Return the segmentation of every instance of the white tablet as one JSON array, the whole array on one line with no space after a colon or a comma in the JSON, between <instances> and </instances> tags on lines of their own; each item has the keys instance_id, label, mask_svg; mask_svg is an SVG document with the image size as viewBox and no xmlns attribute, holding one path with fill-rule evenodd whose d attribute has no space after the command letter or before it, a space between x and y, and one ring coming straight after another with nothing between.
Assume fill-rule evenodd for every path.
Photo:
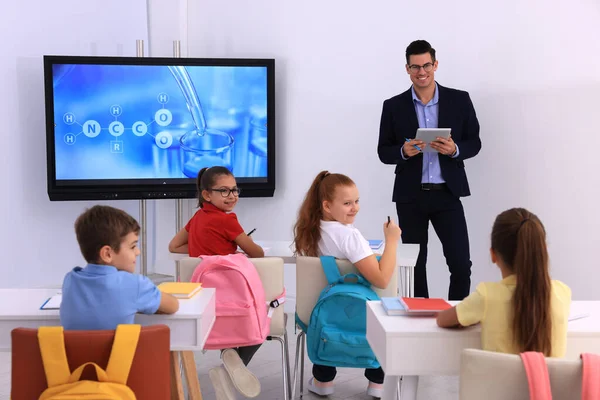
<instances>
[{"instance_id":1,"label":"white tablet","mask_svg":"<svg viewBox=\"0 0 600 400\"><path fill-rule=\"evenodd\" d=\"M430 143L435 140L439 137L449 138L451 133L451 128L417 128L416 139L422 140L423 142L428 143L423 152L438 152L430 146Z\"/></svg>"}]
</instances>

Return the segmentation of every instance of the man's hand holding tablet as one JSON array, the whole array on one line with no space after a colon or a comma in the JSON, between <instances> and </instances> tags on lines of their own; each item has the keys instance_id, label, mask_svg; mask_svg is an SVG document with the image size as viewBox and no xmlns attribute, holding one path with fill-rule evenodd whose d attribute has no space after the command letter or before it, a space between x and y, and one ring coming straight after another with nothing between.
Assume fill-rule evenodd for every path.
<instances>
[{"instance_id":1,"label":"man's hand holding tablet","mask_svg":"<svg viewBox=\"0 0 600 400\"><path fill-rule=\"evenodd\" d=\"M453 156L456 152L456 145L450 135L448 138L438 137L430 144L431 148L437 151L441 154L449 156Z\"/></svg>"}]
</instances>

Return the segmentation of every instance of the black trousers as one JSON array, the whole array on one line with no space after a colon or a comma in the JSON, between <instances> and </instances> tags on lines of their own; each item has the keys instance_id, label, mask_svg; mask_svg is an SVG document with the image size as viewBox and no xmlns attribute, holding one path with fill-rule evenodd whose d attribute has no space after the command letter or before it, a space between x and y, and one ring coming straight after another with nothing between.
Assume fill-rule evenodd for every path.
<instances>
[{"instance_id":1,"label":"black trousers","mask_svg":"<svg viewBox=\"0 0 600 400\"><path fill-rule=\"evenodd\" d=\"M254 355L261 346L263 344L258 344L256 345L246 346L235 348L232 349L236 350L240 358L243 362L245 366L247 366L253 357ZM226 349L224 349L220 351L222 352Z\"/></svg>"},{"instance_id":2,"label":"black trousers","mask_svg":"<svg viewBox=\"0 0 600 400\"><path fill-rule=\"evenodd\" d=\"M448 190L421 190L415 202L406 203L396 203L399 225L402 230L402 243L420 244L420 252L414 272L414 291L415 297L429 297L426 271L428 230L430 220L443 248L443 252L450 274L450 282L448 296L448 300L461 300L468 296L470 288L471 265L468 234L464 211L461 201Z\"/></svg>"},{"instance_id":3,"label":"black trousers","mask_svg":"<svg viewBox=\"0 0 600 400\"><path fill-rule=\"evenodd\" d=\"M337 371L336 367L325 366L314 364L312 370L313 376L317 381L322 382L330 382L335 378ZM376 369L365 369L364 375L369 381L374 383L381 384L384 382L384 370L380 367Z\"/></svg>"}]
</instances>

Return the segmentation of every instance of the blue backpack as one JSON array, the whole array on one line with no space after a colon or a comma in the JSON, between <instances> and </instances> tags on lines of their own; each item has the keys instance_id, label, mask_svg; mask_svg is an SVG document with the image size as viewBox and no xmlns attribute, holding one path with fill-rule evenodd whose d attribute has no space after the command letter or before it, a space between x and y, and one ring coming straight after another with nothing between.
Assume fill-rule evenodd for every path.
<instances>
[{"instance_id":1,"label":"blue backpack","mask_svg":"<svg viewBox=\"0 0 600 400\"><path fill-rule=\"evenodd\" d=\"M328 256L320 256L321 261L324 272L329 284L321 293L311 315L308 328L299 324L307 335L307 349L310 360L315 364L339 367L364 368L376 368L380 366L366 339L366 300L379 300L379 296L371 289L371 284L360 275L352 273L341 276L334 257Z\"/></svg>"}]
</instances>

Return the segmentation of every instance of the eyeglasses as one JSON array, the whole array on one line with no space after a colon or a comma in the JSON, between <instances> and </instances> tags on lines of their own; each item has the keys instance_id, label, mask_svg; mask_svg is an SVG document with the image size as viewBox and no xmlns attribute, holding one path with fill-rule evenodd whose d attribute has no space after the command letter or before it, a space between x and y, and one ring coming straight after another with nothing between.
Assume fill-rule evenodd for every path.
<instances>
[{"instance_id":1,"label":"eyeglasses","mask_svg":"<svg viewBox=\"0 0 600 400\"><path fill-rule=\"evenodd\" d=\"M235 197L238 197L242 189L235 187L230 189L228 188L212 189L208 189L206 190L214 192L218 192L220 193L222 197L228 197L232 192Z\"/></svg>"},{"instance_id":2,"label":"eyeglasses","mask_svg":"<svg viewBox=\"0 0 600 400\"><path fill-rule=\"evenodd\" d=\"M419 72L422 67L425 72L431 72L433 68L434 63L427 63L421 66L419 65L411 65L408 67L411 73L415 74Z\"/></svg>"}]
</instances>

